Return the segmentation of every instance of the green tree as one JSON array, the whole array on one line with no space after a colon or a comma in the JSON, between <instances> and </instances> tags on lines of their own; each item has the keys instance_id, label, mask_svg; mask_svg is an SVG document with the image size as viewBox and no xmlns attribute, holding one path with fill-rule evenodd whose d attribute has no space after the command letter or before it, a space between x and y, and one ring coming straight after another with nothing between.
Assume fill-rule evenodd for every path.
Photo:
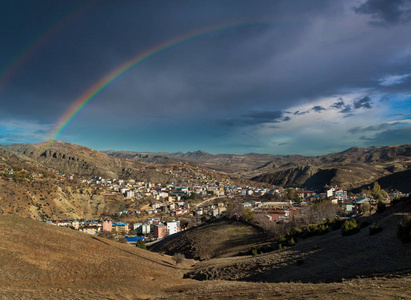
<instances>
[{"instance_id":1,"label":"green tree","mask_svg":"<svg viewBox=\"0 0 411 300\"><path fill-rule=\"evenodd\" d=\"M245 220L250 222L253 221L254 217L254 212L249 208L248 208L243 211L243 216Z\"/></svg>"},{"instance_id":2,"label":"green tree","mask_svg":"<svg viewBox=\"0 0 411 300\"><path fill-rule=\"evenodd\" d=\"M341 233L343 236L347 236L355 234L359 232L360 230L355 219L350 219L352 220L346 220L343 224L341 229Z\"/></svg>"},{"instance_id":3,"label":"green tree","mask_svg":"<svg viewBox=\"0 0 411 300\"><path fill-rule=\"evenodd\" d=\"M145 243L143 239L139 239L136 244L136 247L146 250L147 249Z\"/></svg>"}]
</instances>

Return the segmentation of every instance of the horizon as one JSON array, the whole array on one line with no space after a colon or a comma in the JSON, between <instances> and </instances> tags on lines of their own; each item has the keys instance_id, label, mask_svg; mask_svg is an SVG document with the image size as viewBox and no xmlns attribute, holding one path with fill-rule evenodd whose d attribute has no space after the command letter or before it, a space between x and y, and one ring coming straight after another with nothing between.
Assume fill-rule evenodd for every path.
<instances>
[{"instance_id":1,"label":"horizon","mask_svg":"<svg viewBox=\"0 0 411 300\"><path fill-rule=\"evenodd\" d=\"M106 0L40 1L18 0L3 5L0 31L5 46L0 51L0 144L37 143L52 138L102 151L111 148L126 151L160 153L189 152L198 149L213 154L261 154L317 156L344 151L352 147L364 148L411 143L411 42L408 37L411 28L410 3L369 0L332 1L328 2L270 1L181 1L178 6L167 1L147 2L117 2Z\"/></svg>"},{"instance_id":2,"label":"horizon","mask_svg":"<svg viewBox=\"0 0 411 300\"><path fill-rule=\"evenodd\" d=\"M269 155L292 156L301 156L314 157L330 155L331 154L344 152L353 148L358 148L363 149L383 147L390 147L405 146L410 144L383 145L377 146L373 145L366 147L362 147L352 146L337 152L331 152L323 154L315 155L305 155L297 153L283 154L275 154L254 152L240 153L241 154L231 153L213 153L209 152L199 149L195 150L181 151L170 152L162 151L157 152L145 151L132 150L116 149L97 149L84 145L67 142L59 140L48 140L43 142L31 143L22 143L4 144L0 144L0 146L8 146L26 144L30 145L41 144L48 144L47 149L51 148L52 142L58 142L67 144L71 144L77 146L85 147L100 152L106 152L110 151L121 152L144 153L155 154L171 154L171 155L179 153L185 154L189 153L202 152L206 154L217 155L239 155L237 156L253 154L262 155Z\"/></svg>"}]
</instances>

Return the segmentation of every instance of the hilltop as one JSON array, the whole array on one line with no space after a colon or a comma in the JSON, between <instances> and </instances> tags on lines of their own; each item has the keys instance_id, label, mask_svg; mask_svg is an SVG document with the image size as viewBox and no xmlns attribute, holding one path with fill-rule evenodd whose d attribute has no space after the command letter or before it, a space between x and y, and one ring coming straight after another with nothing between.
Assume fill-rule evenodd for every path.
<instances>
[{"instance_id":1,"label":"hilltop","mask_svg":"<svg viewBox=\"0 0 411 300\"><path fill-rule=\"evenodd\" d=\"M200 151L184 153L147 153L115 151L102 151L110 156L127 158L134 161L163 163L174 162L187 162L201 167L229 173L259 182L263 182L278 186L291 187L301 187L318 190L327 185L335 184L346 189L356 189L380 180L383 188L396 189L406 192L411 191L411 184L407 171L411 170L411 144L406 145L370 147L366 148L353 147L344 151L320 156L284 155L275 155L251 153L242 155L220 154L214 155Z\"/></svg>"}]
</instances>

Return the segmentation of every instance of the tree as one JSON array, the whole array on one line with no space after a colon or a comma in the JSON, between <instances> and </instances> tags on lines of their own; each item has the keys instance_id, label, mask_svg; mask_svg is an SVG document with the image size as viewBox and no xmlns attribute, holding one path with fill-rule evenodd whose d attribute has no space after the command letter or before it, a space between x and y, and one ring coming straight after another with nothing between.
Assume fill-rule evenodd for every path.
<instances>
[{"instance_id":1,"label":"tree","mask_svg":"<svg viewBox=\"0 0 411 300\"><path fill-rule=\"evenodd\" d=\"M341 231L341 233L343 236L347 236L355 234L359 232L360 230L355 219L350 219L352 220L347 220L343 223Z\"/></svg>"},{"instance_id":2,"label":"tree","mask_svg":"<svg viewBox=\"0 0 411 300\"><path fill-rule=\"evenodd\" d=\"M145 243L143 239L139 239L136 244L136 247L143 249L147 250L145 249L147 249Z\"/></svg>"},{"instance_id":3,"label":"tree","mask_svg":"<svg viewBox=\"0 0 411 300\"><path fill-rule=\"evenodd\" d=\"M175 261L176 265L183 262L185 259L185 258L184 254L180 253L175 253L172 258Z\"/></svg>"},{"instance_id":4,"label":"tree","mask_svg":"<svg viewBox=\"0 0 411 300\"><path fill-rule=\"evenodd\" d=\"M247 208L243 211L242 215L246 221L250 221L249 222L253 221L254 216L254 212L249 208Z\"/></svg>"}]
</instances>

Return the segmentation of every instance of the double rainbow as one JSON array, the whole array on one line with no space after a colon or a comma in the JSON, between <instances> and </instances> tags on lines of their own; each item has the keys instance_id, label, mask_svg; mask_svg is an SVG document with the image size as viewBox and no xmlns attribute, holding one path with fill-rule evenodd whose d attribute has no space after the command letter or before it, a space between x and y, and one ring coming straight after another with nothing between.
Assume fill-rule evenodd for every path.
<instances>
[{"instance_id":1,"label":"double rainbow","mask_svg":"<svg viewBox=\"0 0 411 300\"><path fill-rule=\"evenodd\" d=\"M50 141L55 140L62 132L68 126L84 107L94 99L108 86L131 69L161 53L177 46L192 40L212 33L219 32L245 26L256 25L270 25L270 22L243 22L241 23L231 24L198 30L175 38L167 41L139 54L116 68L99 80L84 93L79 97L75 101L73 104L59 120L56 125L51 135Z\"/></svg>"}]
</instances>

